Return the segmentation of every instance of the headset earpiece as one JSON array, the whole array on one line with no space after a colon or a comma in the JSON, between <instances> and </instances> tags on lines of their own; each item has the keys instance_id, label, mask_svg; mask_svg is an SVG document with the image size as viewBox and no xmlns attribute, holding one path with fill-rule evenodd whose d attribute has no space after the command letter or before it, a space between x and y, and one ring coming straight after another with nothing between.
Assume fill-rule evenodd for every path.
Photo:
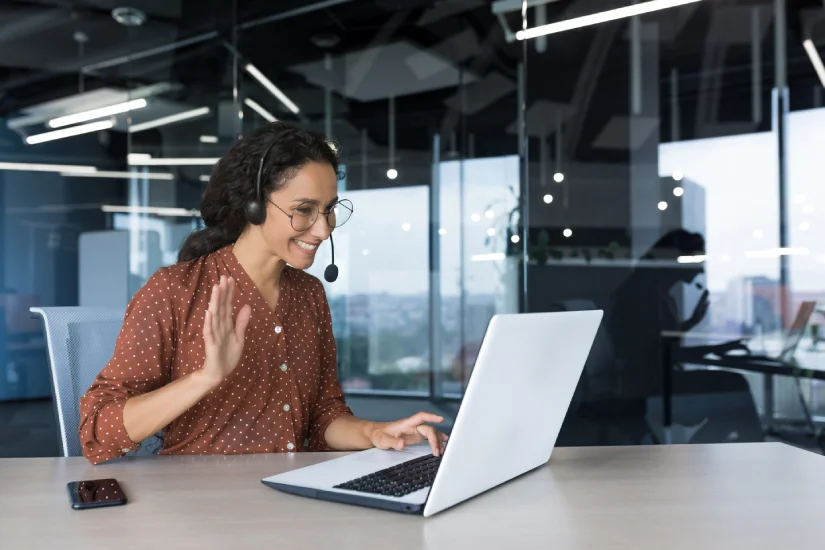
<instances>
[{"instance_id":1,"label":"headset earpiece","mask_svg":"<svg viewBox=\"0 0 825 550\"><path fill-rule=\"evenodd\" d=\"M257 225L263 224L266 218L266 208L263 201L261 190L262 186L261 182L263 174L263 169L266 158L268 154L275 142L274 142L268 147L261 158L256 180L256 190L255 199L247 203L245 207L245 217L250 224Z\"/></svg>"}]
</instances>

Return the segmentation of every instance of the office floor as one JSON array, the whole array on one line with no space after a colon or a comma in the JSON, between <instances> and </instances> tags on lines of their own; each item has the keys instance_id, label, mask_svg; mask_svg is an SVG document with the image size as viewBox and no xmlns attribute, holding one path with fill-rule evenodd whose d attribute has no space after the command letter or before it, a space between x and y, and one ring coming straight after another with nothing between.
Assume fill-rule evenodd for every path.
<instances>
[{"instance_id":1,"label":"office floor","mask_svg":"<svg viewBox=\"0 0 825 550\"><path fill-rule=\"evenodd\" d=\"M58 456L59 451L57 426L51 400L39 400L23 402L0 402L0 457L21 457ZM423 399L400 399L365 397L348 397L348 403L357 416L380 421L385 421L406 417L421 411L428 411L446 417L442 429L449 433L453 424L456 404L448 404L441 407ZM560 446L582 444L581 439L590 440L586 432L593 428L580 423L566 423L558 442ZM820 453L812 439L801 431L797 433L783 431L782 437L778 439L771 437L765 439L785 442L810 451Z\"/></svg>"}]
</instances>

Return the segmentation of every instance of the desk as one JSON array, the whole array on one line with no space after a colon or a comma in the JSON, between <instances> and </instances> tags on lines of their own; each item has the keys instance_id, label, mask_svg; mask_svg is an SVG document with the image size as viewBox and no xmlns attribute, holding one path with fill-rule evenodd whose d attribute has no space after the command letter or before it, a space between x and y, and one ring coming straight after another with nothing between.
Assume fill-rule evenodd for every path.
<instances>
[{"instance_id":1,"label":"desk","mask_svg":"<svg viewBox=\"0 0 825 550\"><path fill-rule=\"evenodd\" d=\"M261 477L332 458L336 454L321 454L129 458L95 468L82 459L0 459L0 546L11 549L115 548L119 550L156 548L191 549L304 548L401 550L423 548L434 550L523 548L655 550L821 548L823 539L822 512L825 508L825 458L778 443L716 445L566 448L557 449L549 465L429 519L312 500L279 493L260 484ZM123 507L80 511L70 509L64 485L69 480L112 477L120 479L131 502Z\"/></svg>"},{"instance_id":2,"label":"desk","mask_svg":"<svg viewBox=\"0 0 825 550\"><path fill-rule=\"evenodd\" d=\"M711 356L682 359L684 363L699 365L710 368L758 373L764 375L763 392L764 414L764 425L769 432L773 431L774 411L774 395L773 376L782 376L804 378L825 381L825 354L818 352L809 337L804 337L797 347L794 357L794 364L784 363L778 360L753 359L745 360L747 356L740 356L732 360L723 356L718 358ZM728 334L694 332L662 331L663 404L664 417L663 421L667 443L672 422L672 369L676 362L672 351L682 343L686 348L695 345L710 345L734 340L743 339L749 342L760 342L762 349L750 350L755 354L778 357L784 344L784 338L780 335L767 338ZM812 419L806 410L806 418L813 433L817 431ZM807 407L803 402L803 408Z\"/></svg>"}]
</instances>

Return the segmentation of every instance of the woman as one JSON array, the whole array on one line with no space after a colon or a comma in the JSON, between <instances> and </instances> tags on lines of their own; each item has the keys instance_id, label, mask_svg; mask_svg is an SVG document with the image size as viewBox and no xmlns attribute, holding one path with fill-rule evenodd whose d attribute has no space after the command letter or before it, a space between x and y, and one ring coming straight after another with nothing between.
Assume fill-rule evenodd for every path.
<instances>
[{"instance_id":1,"label":"woman","mask_svg":"<svg viewBox=\"0 0 825 550\"><path fill-rule=\"evenodd\" d=\"M318 247L350 213L337 197L338 158L335 149L321 136L281 123L273 123L240 140L217 164L202 200L201 213L207 228L190 235L181 248L178 264L158 270L129 303L113 357L81 399L80 435L84 456L96 464L138 449L139 443L162 429L165 433L161 454L228 454L299 451L308 439L310 450L359 450L373 447L398 449L427 439L435 455L439 455L446 437L427 423L443 422L443 418L425 412L390 424L357 420L346 405L336 377L336 354L329 308L321 282L302 271L312 265ZM261 201L255 188L260 167Z\"/></svg>"}]
</instances>

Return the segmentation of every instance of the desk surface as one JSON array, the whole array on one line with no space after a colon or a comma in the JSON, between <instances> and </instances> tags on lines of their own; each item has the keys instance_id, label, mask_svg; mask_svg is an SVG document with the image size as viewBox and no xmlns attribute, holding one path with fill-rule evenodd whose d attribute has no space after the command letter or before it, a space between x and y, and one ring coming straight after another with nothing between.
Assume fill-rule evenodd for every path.
<instances>
[{"instance_id":1,"label":"desk surface","mask_svg":"<svg viewBox=\"0 0 825 550\"><path fill-rule=\"evenodd\" d=\"M151 548L216 548L443 549L474 548L633 549L761 549L821 547L825 536L825 458L777 443L756 444L579 448L558 448L549 465L430 519L313 500L278 493L258 482L262 477L337 456L324 454L132 458L93 468L83 459L0 459L0 547L33 549L88 548L146 549ZM118 477L131 501L128 505L115 508L75 511L69 508L65 485L70 480Z\"/></svg>"},{"instance_id":2,"label":"desk surface","mask_svg":"<svg viewBox=\"0 0 825 550\"><path fill-rule=\"evenodd\" d=\"M722 367L722 368L783 376L797 376L825 380L825 347L813 347L811 337L805 336L798 345L794 355L794 360L798 365L799 371L775 361L766 361L755 359L751 362L739 360L729 361L725 357L717 358L710 356L700 359L687 360L683 362L700 365ZM775 333L765 337L692 331L688 332L670 331L661 331L660 336L666 340L682 339L682 346L708 345L735 340L744 339L746 344L750 346L753 354L761 356L778 357L784 345L784 336Z\"/></svg>"}]
</instances>

